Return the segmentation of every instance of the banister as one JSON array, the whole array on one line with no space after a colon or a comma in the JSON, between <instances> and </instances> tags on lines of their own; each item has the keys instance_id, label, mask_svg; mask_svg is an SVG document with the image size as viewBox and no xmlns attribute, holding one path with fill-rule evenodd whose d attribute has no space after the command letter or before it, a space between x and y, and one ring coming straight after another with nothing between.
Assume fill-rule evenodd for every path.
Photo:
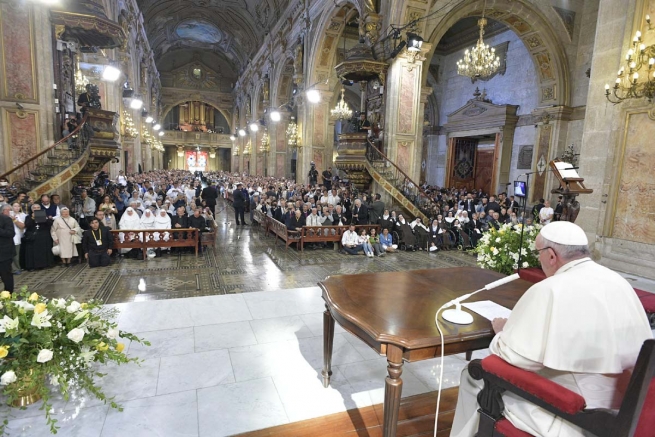
<instances>
[{"instance_id":1,"label":"banister","mask_svg":"<svg viewBox=\"0 0 655 437\"><path fill-rule=\"evenodd\" d=\"M369 145L387 161L392 165L411 183L416 187L419 192L427 197L427 193L417 184L399 167L382 152L367 138L367 141Z\"/></svg>"},{"instance_id":2,"label":"banister","mask_svg":"<svg viewBox=\"0 0 655 437\"><path fill-rule=\"evenodd\" d=\"M88 113L83 119L81 124L71 133L57 142L51 146L43 150L30 158L26 161L5 173L0 176L0 178L6 178L13 173L14 173L47 153L52 150L59 145L67 141L71 138L79 133L79 132L87 122Z\"/></svg>"}]
</instances>

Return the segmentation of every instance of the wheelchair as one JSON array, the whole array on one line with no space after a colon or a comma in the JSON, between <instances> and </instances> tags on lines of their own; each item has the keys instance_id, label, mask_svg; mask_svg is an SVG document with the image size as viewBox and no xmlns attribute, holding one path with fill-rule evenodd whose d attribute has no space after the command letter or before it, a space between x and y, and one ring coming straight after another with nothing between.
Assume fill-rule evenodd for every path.
<instances>
[{"instance_id":1,"label":"wheelchair","mask_svg":"<svg viewBox=\"0 0 655 437\"><path fill-rule=\"evenodd\" d=\"M473 248L471 242L471 238L469 234L469 230L462 229L458 232L452 231L455 235L457 246L458 251L465 251Z\"/></svg>"},{"instance_id":2,"label":"wheelchair","mask_svg":"<svg viewBox=\"0 0 655 437\"><path fill-rule=\"evenodd\" d=\"M405 251L412 251L416 250L416 245L410 246L408 246L407 242L403 239L401 234L397 231L396 232L395 230L391 232L392 235L393 243L397 245L398 246L398 250Z\"/></svg>"}]
</instances>

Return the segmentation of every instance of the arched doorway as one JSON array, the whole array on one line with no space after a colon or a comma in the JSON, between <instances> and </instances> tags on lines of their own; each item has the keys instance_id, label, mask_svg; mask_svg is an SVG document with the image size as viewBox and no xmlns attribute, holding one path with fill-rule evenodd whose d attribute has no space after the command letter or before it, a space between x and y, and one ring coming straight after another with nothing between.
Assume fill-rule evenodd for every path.
<instances>
[{"instance_id":1,"label":"arched doorway","mask_svg":"<svg viewBox=\"0 0 655 437\"><path fill-rule=\"evenodd\" d=\"M570 98L568 64L555 28L559 22L551 19L529 0L499 0L488 3L484 16L489 20L485 30L485 42L494 47L501 56L507 55L506 63L501 61L501 72L494 76L473 82L468 78L457 76L456 62L461 57L463 50L474 45L478 37L477 20L482 14L483 0L470 2L462 2L444 11L424 33L431 44L423 70L422 83L433 88L426 102L422 156L422 170L429 184L442 185L453 179L454 165L452 161L455 144L465 144L467 140L476 141L488 150L490 156L494 156L491 192L502 192L520 174L534 167L539 159L551 160L563 138L556 138L554 132L565 138L567 130L559 127L567 121L554 120L555 126L535 126L536 112L569 104ZM470 129L456 132L444 128L452 116L467 110L468 103L480 99L485 102L500 105L518 105L518 123L511 135L499 125L491 132L476 130L471 122ZM547 186L548 175L544 173L535 177L532 192L543 194ZM526 166L525 157L529 152L532 158ZM468 108L472 115L477 110ZM498 138L485 138L497 134ZM489 169L478 169L483 173ZM501 150L497 150L499 140Z\"/></svg>"}]
</instances>

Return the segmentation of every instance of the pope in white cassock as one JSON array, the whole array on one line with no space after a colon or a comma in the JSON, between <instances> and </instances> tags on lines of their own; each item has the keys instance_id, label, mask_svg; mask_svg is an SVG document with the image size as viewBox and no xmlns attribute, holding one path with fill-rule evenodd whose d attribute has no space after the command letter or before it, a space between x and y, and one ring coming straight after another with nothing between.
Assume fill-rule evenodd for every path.
<instances>
[{"instance_id":1,"label":"pope in white cassock","mask_svg":"<svg viewBox=\"0 0 655 437\"><path fill-rule=\"evenodd\" d=\"M653 336L643 308L630 284L618 274L596 263L589 258L588 240L583 230L571 222L553 222L542 229L535 242L535 247L547 278L531 287L517 303L508 319L496 319L492 322L496 335L490 344L490 352L502 358L510 364L539 374L583 396L588 408L619 408L627 383L643 342ZM510 393L502 395L505 407L504 415L515 427L534 436L555 437L568 437L589 435L577 427ZM464 368L461 379L458 402L450 437L473 437L477 431L479 416L476 396L483 386L483 381L475 381Z\"/></svg>"}]
</instances>

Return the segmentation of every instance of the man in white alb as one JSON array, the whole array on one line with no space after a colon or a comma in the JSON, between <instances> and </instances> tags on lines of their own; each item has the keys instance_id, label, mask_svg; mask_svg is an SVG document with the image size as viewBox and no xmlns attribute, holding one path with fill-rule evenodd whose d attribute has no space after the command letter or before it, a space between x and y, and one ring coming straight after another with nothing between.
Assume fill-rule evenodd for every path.
<instances>
[{"instance_id":1,"label":"man in white alb","mask_svg":"<svg viewBox=\"0 0 655 437\"><path fill-rule=\"evenodd\" d=\"M496 335L490 346L491 353L499 356L512 365L537 373L585 397L587 408L618 408L622 400L623 393L643 342L653 336L643 308L630 284L618 274L596 263L589 258L588 240L583 230L573 223L557 221L543 227L535 242L535 249L547 278L531 287L517 303L508 319L495 319L492 323ZM581 429L510 393L503 394L504 415L514 426L534 436L553 437L578 437L586 435ZM450 437L472 437L477 431L479 416L476 397L484 383L472 379L464 368L460 385L458 402Z\"/></svg>"}]
</instances>

